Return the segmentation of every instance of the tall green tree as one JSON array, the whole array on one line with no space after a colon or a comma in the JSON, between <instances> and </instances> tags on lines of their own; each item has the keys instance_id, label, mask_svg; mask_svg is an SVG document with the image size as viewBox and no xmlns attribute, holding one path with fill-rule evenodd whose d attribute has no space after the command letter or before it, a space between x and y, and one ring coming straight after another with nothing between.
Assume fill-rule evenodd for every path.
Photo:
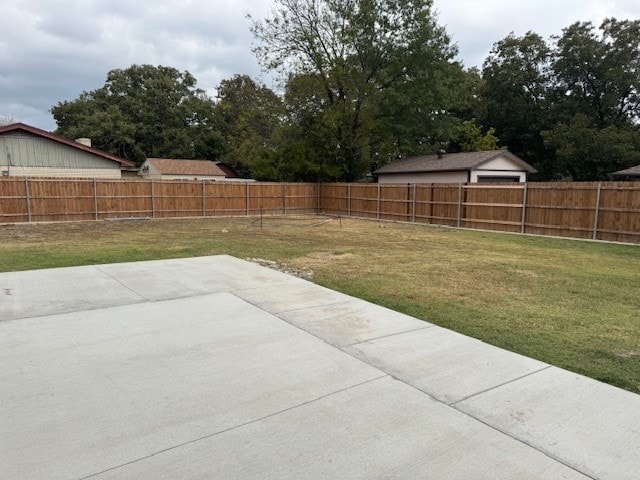
<instances>
[{"instance_id":1,"label":"tall green tree","mask_svg":"<svg viewBox=\"0 0 640 480\"><path fill-rule=\"evenodd\" d=\"M639 149L640 143L640 21L608 19L601 24L599 33L591 22L578 22L566 28L557 40L553 68L555 78L553 111L556 124L542 133L547 145L555 150L556 156L556 165L563 176L578 180L604 180L613 172L640 163Z\"/></svg>"},{"instance_id":2,"label":"tall green tree","mask_svg":"<svg viewBox=\"0 0 640 480\"><path fill-rule=\"evenodd\" d=\"M269 88L256 82L247 75L236 75L231 78L223 80L217 88L217 101L215 110L218 128L224 139L224 150L220 159L230 164L240 173L244 175L252 175L253 165L256 160L263 157L275 148L274 133L279 126L284 112L284 106L281 98Z\"/></svg>"},{"instance_id":3,"label":"tall green tree","mask_svg":"<svg viewBox=\"0 0 640 480\"><path fill-rule=\"evenodd\" d=\"M437 148L437 144L450 138L455 127L449 112L460 98L456 92L461 66L452 62L455 51L444 29L436 24L431 0L277 0L272 17L253 23L252 30L259 43L254 52L266 68L279 70L288 81L287 91L296 91L302 112L290 112L290 121L302 121L299 133L314 133L309 137L297 139L300 149L305 145L313 151L304 157L313 159L320 150L327 164L318 168L337 179L352 181L367 171L371 162L383 162L401 155ZM314 108L313 118L308 117Z\"/></svg>"},{"instance_id":4,"label":"tall green tree","mask_svg":"<svg viewBox=\"0 0 640 480\"><path fill-rule=\"evenodd\" d=\"M508 149L534 165L542 172L543 178L553 178L554 172L549 158L550 154L544 144L541 131L548 128L550 119L548 113L550 104L549 89L552 84L552 51L543 38L531 31L520 37L511 34L494 45L488 57L484 62L482 74L483 80L480 90L480 105L478 109L479 122L494 128L497 136Z\"/></svg>"},{"instance_id":5,"label":"tall green tree","mask_svg":"<svg viewBox=\"0 0 640 480\"><path fill-rule=\"evenodd\" d=\"M216 158L221 151L222 141L220 133L215 129L214 102L200 89L196 87L196 79L188 72L181 72L171 67L144 65L133 65L126 69L116 69L109 72L104 86L96 90L83 92L78 98L70 101L63 101L52 107L51 111L57 123L57 133L69 138L90 137L96 147L140 164L148 157L193 158Z\"/></svg>"}]
</instances>

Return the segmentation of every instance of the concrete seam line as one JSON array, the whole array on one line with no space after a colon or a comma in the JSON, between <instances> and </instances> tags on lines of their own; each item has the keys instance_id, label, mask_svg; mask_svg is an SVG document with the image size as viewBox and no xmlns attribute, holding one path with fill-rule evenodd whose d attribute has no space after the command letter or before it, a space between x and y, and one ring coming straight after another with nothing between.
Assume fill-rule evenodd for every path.
<instances>
[{"instance_id":1,"label":"concrete seam line","mask_svg":"<svg viewBox=\"0 0 640 480\"><path fill-rule=\"evenodd\" d=\"M451 403L449 405L455 408L457 404L496 389L536 374L551 368L554 366L548 364L547 366L512 379L491 387L485 389L467 396L461 399Z\"/></svg>"},{"instance_id":2,"label":"concrete seam line","mask_svg":"<svg viewBox=\"0 0 640 480\"><path fill-rule=\"evenodd\" d=\"M413 329L394 333L389 334L371 338L363 341L357 342L351 344L345 345L340 348L347 348L365 344L372 343L376 341L396 336L413 333L432 328L436 327L436 325L430 324L423 327ZM424 322L428 322L425 319ZM417 320L424 321L419 319Z\"/></svg>"},{"instance_id":3,"label":"concrete seam line","mask_svg":"<svg viewBox=\"0 0 640 480\"><path fill-rule=\"evenodd\" d=\"M124 284L121 280L110 274L99 267L99 265L94 265L93 267L97 269L99 271L111 278L122 286L138 296L144 300L148 301L150 300L128 286Z\"/></svg>"},{"instance_id":4,"label":"concrete seam line","mask_svg":"<svg viewBox=\"0 0 640 480\"><path fill-rule=\"evenodd\" d=\"M184 446L196 443L230 431L238 429L246 426L281 414L313 403L336 394L338 394L363 385L377 381L391 376L385 374L378 377L371 379L331 392L322 395L318 397L301 403L250 421L224 429L220 431L165 448L152 453L119 465L82 477L77 480L84 480L136 463L166 452L180 448Z\"/></svg>"},{"instance_id":5,"label":"concrete seam line","mask_svg":"<svg viewBox=\"0 0 640 480\"><path fill-rule=\"evenodd\" d=\"M591 475L568 463L568 461L558 457L550 452L547 452L544 448L535 446L531 443L520 438L489 423L481 418L453 407L455 406L444 404L464 415L475 420L491 429L500 433L530 448L576 472L592 480L602 480L597 477Z\"/></svg>"}]
</instances>

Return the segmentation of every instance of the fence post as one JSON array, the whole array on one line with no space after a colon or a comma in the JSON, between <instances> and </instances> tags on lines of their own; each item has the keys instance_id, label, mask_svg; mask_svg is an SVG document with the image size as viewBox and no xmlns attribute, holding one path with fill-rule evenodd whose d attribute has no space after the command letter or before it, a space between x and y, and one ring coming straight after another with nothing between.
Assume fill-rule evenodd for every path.
<instances>
[{"instance_id":1,"label":"fence post","mask_svg":"<svg viewBox=\"0 0 640 480\"><path fill-rule=\"evenodd\" d=\"M202 180L202 185L201 183L202 189L202 216L205 217L206 217L206 207L205 188L205 180Z\"/></svg>"},{"instance_id":2,"label":"fence post","mask_svg":"<svg viewBox=\"0 0 640 480\"><path fill-rule=\"evenodd\" d=\"M597 235L599 219L600 205L602 182L598 182L597 192L597 196L596 200L595 213L593 233L593 239L597 241Z\"/></svg>"},{"instance_id":3,"label":"fence post","mask_svg":"<svg viewBox=\"0 0 640 480\"><path fill-rule=\"evenodd\" d=\"M457 228L460 228L461 224L461 218L462 198L462 183L460 183L459 186L458 204L457 221Z\"/></svg>"},{"instance_id":4,"label":"fence post","mask_svg":"<svg viewBox=\"0 0 640 480\"><path fill-rule=\"evenodd\" d=\"M416 192L417 194L416 188L416 184L414 181L413 185L412 200L412 223L416 223Z\"/></svg>"},{"instance_id":5,"label":"fence post","mask_svg":"<svg viewBox=\"0 0 640 480\"><path fill-rule=\"evenodd\" d=\"M522 217L521 220L521 226L520 233L525 233L526 219L526 207L527 201L528 185L525 181L524 185L523 192Z\"/></svg>"},{"instance_id":6,"label":"fence post","mask_svg":"<svg viewBox=\"0 0 640 480\"><path fill-rule=\"evenodd\" d=\"M380 217L380 212L381 194L380 196L381 190L380 183L378 183L377 186L377 218L379 221Z\"/></svg>"},{"instance_id":7,"label":"fence post","mask_svg":"<svg viewBox=\"0 0 640 480\"><path fill-rule=\"evenodd\" d=\"M156 217L155 212L155 184L154 180L151 180L151 193L152 213L152 218L154 218Z\"/></svg>"},{"instance_id":8,"label":"fence post","mask_svg":"<svg viewBox=\"0 0 640 480\"><path fill-rule=\"evenodd\" d=\"M320 181L318 181L317 186L317 215L321 214L320 213L321 201L321 193L320 195L321 189L321 185Z\"/></svg>"},{"instance_id":9,"label":"fence post","mask_svg":"<svg viewBox=\"0 0 640 480\"><path fill-rule=\"evenodd\" d=\"M30 199L29 185L28 178L25 178L25 191L27 204L28 218L28 222L31 223L32 221L32 213Z\"/></svg>"},{"instance_id":10,"label":"fence post","mask_svg":"<svg viewBox=\"0 0 640 480\"><path fill-rule=\"evenodd\" d=\"M95 176L93 179L94 199L95 221L99 220L98 210L97 191L97 184Z\"/></svg>"},{"instance_id":11,"label":"fence post","mask_svg":"<svg viewBox=\"0 0 640 480\"><path fill-rule=\"evenodd\" d=\"M286 216L287 210L287 204L286 206L287 200L287 193L286 186L287 186L286 182L282 184L283 188L283 212Z\"/></svg>"},{"instance_id":12,"label":"fence post","mask_svg":"<svg viewBox=\"0 0 640 480\"><path fill-rule=\"evenodd\" d=\"M249 216L249 182L245 182L246 192L246 216Z\"/></svg>"},{"instance_id":13,"label":"fence post","mask_svg":"<svg viewBox=\"0 0 640 480\"><path fill-rule=\"evenodd\" d=\"M348 196L347 201L348 199L347 206L347 215L350 216L351 216L351 184L348 184L348 193L347 191Z\"/></svg>"}]
</instances>

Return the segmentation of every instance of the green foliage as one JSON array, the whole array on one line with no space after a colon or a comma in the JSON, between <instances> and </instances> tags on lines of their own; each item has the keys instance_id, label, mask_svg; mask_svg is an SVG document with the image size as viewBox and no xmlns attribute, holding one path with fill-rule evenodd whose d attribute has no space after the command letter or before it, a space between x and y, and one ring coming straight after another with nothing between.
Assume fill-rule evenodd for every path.
<instances>
[{"instance_id":1,"label":"green foliage","mask_svg":"<svg viewBox=\"0 0 640 480\"><path fill-rule=\"evenodd\" d=\"M567 122L560 122L551 130L543 132L544 141L556 151L556 167L563 177L577 181L598 180L607 180L610 173L627 168L632 165L640 164L640 136L637 129L630 126L621 126L611 125L604 128L597 128L597 120L583 114L579 114Z\"/></svg>"},{"instance_id":2,"label":"green foliage","mask_svg":"<svg viewBox=\"0 0 640 480\"><path fill-rule=\"evenodd\" d=\"M222 139L220 135L213 127L214 102L196 87L196 79L188 72L181 72L171 67L144 65L133 65L125 70L116 69L109 72L104 86L94 91L83 92L76 100L60 102L51 109L58 126L57 133L70 138L91 137L95 147L139 163L150 157L185 158L215 158L220 154Z\"/></svg>"},{"instance_id":3,"label":"green foliage","mask_svg":"<svg viewBox=\"0 0 640 480\"><path fill-rule=\"evenodd\" d=\"M246 175L251 175L256 168L260 169L264 163L264 158L270 158L269 152L274 149L274 134L279 125L284 112L282 100L271 90L264 85L260 85L246 75L236 75L229 79L223 80L217 90L217 101L215 109L217 125L224 139L224 150L221 159L234 167L239 174ZM253 166L257 161L261 166Z\"/></svg>"},{"instance_id":4,"label":"green foliage","mask_svg":"<svg viewBox=\"0 0 640 480\"><path fill-rule=\"evenodd\" d=\"M460 130L458 141L460 145L460 150L464 152L487 151L499 150L498 144L499 140L495 135L495 128L490 128L483 134L481 125L477 125L475 119L471 120L462 122L462 126Z\"/></svg>"},{"instance_id":5,"label":"green foliage","mask_svg":"<svg viewBox=\"0 0 640 480\"><path fill-rule=\"evenodd\" d=\"M296 150L305 149L303 157L316 164L318 175L331 175L335 179L352 181L361 177L372 163L383 163L400 155L425 152L437 148L438 143L449 140L456 128L449 111L462 101L459 89L462 68L451 61L456 52L444 30L435 23L430 0L278 0L273 15L262 22L254 22L252 30L259 43L254 52L266 68L279 70L287 79L285 101L288 112L284 138L296 145ZM318 164L317 152L323 152L322 164Z\"/></svg>"},{"instance_id":6,"label":"green foliage","mask_svg":"<svg viewBox=\"0 0 640 480\"><path fill-rule=\"evenodd\" d=\"M496 44L484 65L478 117L482 123L495 127L497 135L509 149L534 165L540 172L538 179L598 180L607 178L608 174L638 163L637 149L640 142L640 21L608 19L601 24L599 33L591 23L576 23L563 30L562 35L554 38L555 44L551 47L538 35L530 32L521 38L510 35Z\"/></svg>"}]
</instances>

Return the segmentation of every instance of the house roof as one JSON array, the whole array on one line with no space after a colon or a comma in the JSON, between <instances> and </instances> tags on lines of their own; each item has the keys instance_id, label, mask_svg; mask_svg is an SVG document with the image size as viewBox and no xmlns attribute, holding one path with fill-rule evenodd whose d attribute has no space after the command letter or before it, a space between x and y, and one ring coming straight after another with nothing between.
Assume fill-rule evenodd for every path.
<instances>
[{"instance_id":1,"label":"house roof","mask_svg":"<svg viewBox=\"0 0 640 480\"><path fill-rule=\"evenodd\" d=\"M172 175L196 175L219 176L226 177L225 173L214 161L204 160L170 159L152 158L148 158L146 163L154 166L161 174Z\"/></svg>"},{"instance_id":2,"label":"house roof","mask_svg":"<svg viewBox=\"0 0 640 480\"><path fill-rule=\"evenodd\" d=\"M235 169L229 165L225 163L220 161L215 162L218 167L225 172L227 178L239 178L239 176Z\"/></svg>"},{"instance_id":3,"label":"house roof","mask_svg":"<svg viewBox=\"0 0 640 480\"><path fill-rule=\"evenodd\" d=\"M616 176L639 177L640 177L640 165L638 165L627 169L615 172L611 175Z\"/></svg>"},{"instance_id":4,"label":"house roof","mask_svg":"<svg viewBox=\"0 0 640 480\"><path fill-rule=\"evenodd\" d=\"M391 163L380 168L374 173L381 175L394 173L416 173L446 171L465 171L477 169L486 163L499 157L506 157L518 165L525 171L536 174L536 170L530 165L515 155L508 151L504 150L495 150L497 151L468 152L444 154L440 159L437 154L431 155L413 157Z\"/></svg>"},{"instance_id":5,"label":"house roof","mask_svg":"<svg viewBox=\"0 0 640 480\"><path fill-rule=\"evenodd\" d=\"M22 131L41 137L46 138L52 141L80 150L118 163L123 167L132 167L136 165L134 163L119 157L110 154L101 150L96 149L65 138L47 131L28 125L21 123L14 123L0 127L0 134L2 134L17 131Z\"/></svg>"}]
</instances>

